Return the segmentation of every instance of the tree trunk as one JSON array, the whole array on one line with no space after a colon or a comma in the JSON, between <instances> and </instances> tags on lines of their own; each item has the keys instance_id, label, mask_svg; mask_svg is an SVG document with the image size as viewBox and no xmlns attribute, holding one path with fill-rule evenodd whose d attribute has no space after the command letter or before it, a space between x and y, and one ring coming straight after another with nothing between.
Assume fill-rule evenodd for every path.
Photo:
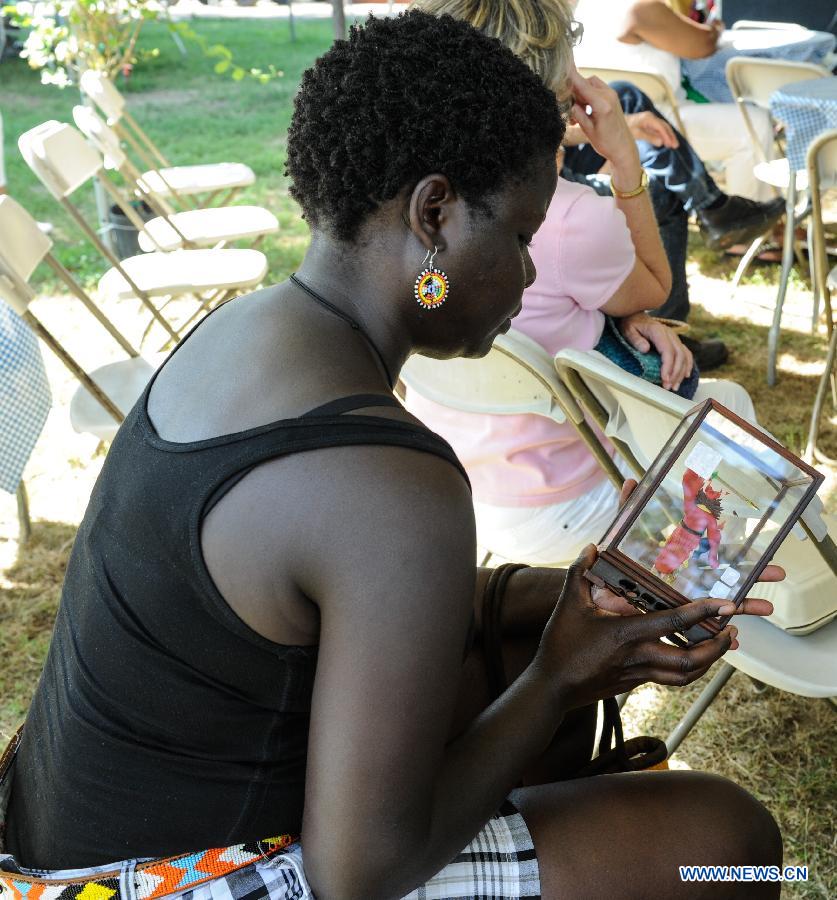
<instances>
[{"instance_id":1,"label":"tree trunk","mask_svg":"<svg viewBox=\"0 0 837 900\"><path fill-rule=\"evenodd\" d=\"M332 0L333 13L334 35L336 40L341 39L345 39L346 35L346 30L345 13L343 0Z\"/></svg>"}]
</instances>

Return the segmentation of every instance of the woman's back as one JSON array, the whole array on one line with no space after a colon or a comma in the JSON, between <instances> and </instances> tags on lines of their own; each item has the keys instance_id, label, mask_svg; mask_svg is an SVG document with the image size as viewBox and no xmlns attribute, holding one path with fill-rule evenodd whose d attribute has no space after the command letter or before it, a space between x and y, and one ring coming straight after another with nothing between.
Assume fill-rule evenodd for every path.
<instances>
[{"instance_id":1,"label":"woman's back","mask_svg":"<svg viewBox=\"0 0 837 900\"><path fill-rule=\"evenodd\" d=\"M241 619L252 611L231 608L209 570L218 568L217 552L204 556L203 522L215 512L214 535L233 558L246 557L248 536L224 525L224 496L247 493L246 475L255 467L274 460L269 477L281 495L284 468L298 483L300 461L282 460L283 455L332 446L393 443L454 457L440 441L385 405L401 406L387 394L365 395L296 418L300 396L313 390L296 379L271 385L267 370L278 361L275 353L260 363L255 345L230 339L254 313L263 322L255 343L263 342L272 315L258 306L280 307L279 297L265 293L238 301L208 319L168 362L128 417L111 448L87 510L70 559L52 646L30 713L16 769L9 844L30 865L48 869L100 864L131 855L163 856L204 846L219 846L301 831L309 717L317 654L318 624L311 605L278 572L288 559L269 560L278 577L271 591L273 641ZM315 310L277 310L274 326L312 359ZM278 421L249 425L253 404L244 411L235 402L239 377L259 381ZM253 604L265 579L265 568L256 560L220 574L219 582L248 579ZM229 378L212 390L214 404L199 403L221 355ZM275 518L290 531L305 511L290 503L275 510ZM162 436L176 430L186 420L195 440L171 441ZM375 417L346 415L352 408L372 406ZM61 739L30 741L28 734L56 734L55 722ZM318 322L321 344L329 342L329 323ZM168 410L178 409L178 422L162 425ZM192 380L182 384L175 371L179 366ZM360 344L358 366L370 365ZM146 407L162 410L153 424ZM221 425L226 434L208 434ZM267 530L267 521L249 527Z\"/></svg>"}]
</instances>

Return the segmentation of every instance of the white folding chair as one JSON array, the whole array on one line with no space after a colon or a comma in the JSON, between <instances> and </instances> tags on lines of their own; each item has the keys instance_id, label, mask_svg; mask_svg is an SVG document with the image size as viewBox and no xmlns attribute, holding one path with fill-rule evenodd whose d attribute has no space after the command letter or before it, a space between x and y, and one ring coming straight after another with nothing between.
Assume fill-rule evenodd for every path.
<instances>
[{"instance_id":1,"label":"white folding chair","mask_svg":"<svg viewBox=\"0 0 837 900\"><path fill-rule=\"evenodd\" d=\"M0 294L66 366L80 384L71 402L70 417L75 431L92 433L104 441L112 439L124 417L136 401L159 363L159 358L145 359L104 314L51 252L52 242L39 228L34 219L14 200L7 196L0 196ZM129 358L89 371L83 368L29 308L34 296L29 284L32 274L41 262L46 262L65 285L124 351Z\"/></svg>"},{"instance_id":2,"label":"white folding chair","mask_svg":"<svg viewBox=\"0 0 837 900\"><path fill-rule=\"evenodd\" d=\"M188 322L175 329L163 316L151 298L194 297L200 305L198 313L238 292L256 287L267 274L267 260L260 251L249 249L189 249L143 254L120 261L105 244L69 198L82 185L95 177L112 196L115 188L103 174L102 157L73 126L50 120L23 134L17 143L28 165L112 267L100 280L99 289L104 296L119 299L138 298L175 343Z\"/></svg>"},{"instance_id":3,"label":"white folding chair","mask_svg":"<svg viewBox=\"0 0 837 900\"><path fill-rule=\"evenodd\" d=\"M818 136L807 149L807 169L812 210L811 216L813 239L811 251L815 302L817 307L819 296L823 298L826 320L830 336L823 374L819 383L813 407L805 456L810 459L818 459L831 464L837 464L817 449L817 440L821 415L826 393L830 384L833 404L837 408L837 384L835 380L835 361L837 357L837 329L834 325L830 293L837 290L837 266L829 271L822 208L822 194L825 189L837 186L837 130L830 130Z\"/></svg>"},{"instance_id":4,"label":"white folding chair","mask_svg":"<svg viewBox=\"0 0 837 900\"><path fill-rule=\"evenodd\" d=\"M104 73L87 69L80 78L80 87L83 93L92 100L101 111L108 123L128 145L148 171L143 173L143 180L150 190L163 197L172 197L185 208L211 205L222 191L227 193L222 202L226 203L240 190L254 183L255 175L251 168L241 163L228 162L181 166L172 166L156 145L128 111L125 99ZM195 195L208 195L201 203L195 203Z\"/></svg>"},{"instance_id":5,"label":"white folding chair","mask_svg":"<svg viewBox=\"0 0 837 900\"><path fill-rule=\"evenodd\" d=\"M786 203L784 240L781 273L773 320L768 336L768 384L773 385L776 380L776 367L782 312L795 250L802 256L795 244L795 227L808 216L807 203L797 214L797 199L808 187L807 174L804 170L792 173L786 156L771 161L767 161L747 106L753 105L769 111L769 98L779 88L792 83L829 75L827 70L815 64L749 57L734 57L727 62L726 69L727 82L744 121L746 129L761 160L754 168L754 174L758 179L784 194ZM733 291L739 283L767 237L767 233L752 243L742 258L733 279ZM814 325L816 325L818 309L814 309Z\"/></svg>"},{"instance_id":6,"label":"white folding chair","mask_svg":"<svg viewBox=\"0 0 837 900\"><path fill-rule=\"evenodd\" d=\"M527 413L545 416L558 423L571 422L617 489L621 487L623 477L588 425L580 408L556 375L551 357L541 346L527 336L512 329L504 335L498 335L490 352L481 359L436 360L420 356L412 356L401 372L401 379L409 390L444 406L465 412L499 415L517 415ZM484 548L491 556L492 548Z\"/></svg>"},{"instance_id":7,"label":"white folding chair","mask_svg":"<svg viewBox=\"0 0 837 900\"><path fill-rule=\"evenodd\" d=\"M597 76L607 83L615 81L627 81L632 83L647 95L654 105L662 110L670 113L679 132L688 140L688 135L680 113L679 105L672 89L667 79L660 74L646 70L620 69L616 68L581 66L578 72L585 77Z\"/></svg>"},{"instance_id":8,"label":"white folding chair","mask_svg":"<svg viewBox=\"0 0 837 900\"><path fill-rule=\"evenodd\" d=\"M278 219L265 208L254 206L222 206L176 212L165 198L149 190L143 181L141 173L135 168L122 149L117 135L91 108L79 105L73 108L73 117L76 125L103 158L105 170L115 170L145 203L157 214L156 218L145 221L136 213L128 199L117 188L107 189L120 208L138 230L140 248L146 251L201 247L221 247L228 242L246 240L255 248L266 235L278 232Z\"/></svg>"},{"instance_id":9,"label":"white folding chair","mask_svg":"<svg viewBox=\"0 0 837 900\"><path fill-rule=\"evenodd\" d=\"M827 530L837 528L837 519L824 522L813 502L799 522L809 541L785 540L774 560L787 569L788 577L785 582L757 585L756 593L782 607L784 618L776 623L745 616L736 620L741 645L738 650L727 654L713 678L665 743L672 754L737 669L762 683L802 696L826 698L837 697L837 611L820 617L822 596L833 596L837 574L837 549ZM684 414L693 404L622 370L595 351L560 351L554 359L560 378L618 448L631 460L639 476L657 455Z\"/></svg>"}]
</instances>

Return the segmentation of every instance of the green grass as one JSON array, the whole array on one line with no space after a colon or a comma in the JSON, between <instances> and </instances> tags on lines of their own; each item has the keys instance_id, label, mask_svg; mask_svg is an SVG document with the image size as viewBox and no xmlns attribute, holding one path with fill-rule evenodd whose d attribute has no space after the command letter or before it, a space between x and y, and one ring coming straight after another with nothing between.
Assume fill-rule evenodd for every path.
<instances>
[{"instance_id":1,"label":"green grass","mask_svg":"<svg viewBox=\"0 0 837 900\"><path fill-rule=\"evenodd\" d=\"M297 40L291 43L287 21L206 21L191 25L209 44L224 43L237 61L249 67L274 66L285 74L264 85L248 77L238 83L212 72L216 59L206 57L197 45L187 41L188 56L181 56L164 25L149 25L143 32L139 48L160 48L159 57L138 64L130 79L119 78L117 85L127 98L130 111L173 164L231 161L247 162L258 176L255 184L237 196L236 202L264 205L276 214L282 230L264 242L273 277L277 279L296 268L307 245L308 229L299 217L298 207L288 196L285 176L286 134L292 111L292 100L301 74L332 42L332 24L327 20L297 22ZM72 122L72 107L81 100L74 86L63 90L39 84L39 76L20 59L2 63L4 135L9 192L39 220L52 221L59 259L88 285L105 271L101 258L24 163L16 146L18 135L48 119ZM96 222L92 188L84 186L73 195L89 221ZM53 285L45 268L34 278L36 287Z\"/></svg>"}]
</instances>

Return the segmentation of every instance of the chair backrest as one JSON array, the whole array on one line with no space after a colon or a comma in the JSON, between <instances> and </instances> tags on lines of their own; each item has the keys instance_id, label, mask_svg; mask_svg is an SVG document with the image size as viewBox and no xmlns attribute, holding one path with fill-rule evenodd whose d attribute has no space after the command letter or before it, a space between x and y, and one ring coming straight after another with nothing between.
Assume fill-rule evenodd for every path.
<instances>
[{"instance_id":1,"label":"chair backrest","mask_svg":"<svg viewBox=\"0 0 837 900\"><path fill-rule=\"evenodd\" d=\"M532 413L546 416L559 423L566 421L565 408L580 415L577 405L557 377L549 354L534 341L521 333L510 330L507 334L498 336L488 354L480 359L466 359L436 360L420 356L412 356L401 372L401 379L409 389L437 403L461 411L488 414L513 414Z\"/></svg>"},{"instance_id":2,"label":"chair backrest","mask_svg":"<svg viewBox=\"0 0 837 900\"><path fill-rule=\"evenodd\" d=\"M0 289L0 295L20 314L24 313L32 296L26 288L33 271L49 252L53 242L42 231L29 213L8 195L1 195L0 200Z\"/></svg>"},{"instance_id":3,"label":"chair backrest","mask_svg":"<svg viewBox=\"0 0 837 900\"><path fill-rule=\"evenodd\" d=\"M837 129L831 129L818 135L810 145L807 152L807 157L809 173L809 183L816 181L821 189L833 187L837 181Z\"/></svg>"},{"instance_id":4,"label":"chair backrest","mask_svg":"<svg viewBox=\"0 0 837 900\"><path fill-rule=\"evenodd\" d=\"M749 102L768 110L771 95L782 86L800 81L805 81L831 74L825 68L812 63L750 57L733 57L726 63L726 77L732 95L739 104Z\"/></svg>"},{"instance_id":5,"label":"chair backrest","mask_svg":"<svg viewBox=\"0 0 837 900\"><path fill-rule=\"evenodd\" d=\"M807 156L807 168L809 191L812 210L811 222L813 237L813 244L811 256L815 291L815 295L822 296L829 290L828 273L828 262L822 204L822 191L837 186L837 129L832 129L817 136L808 147Z\"/></svg>"},{"instance_id":6,"label":"chair backrest","mask_svg":"<svg viewBox=\"0 0 837 900\"><path fill-rule=\"evenodd\" d=\"M44 123L26 132L19 138L18 145L23 156L28 165L56 199L63 200L102 169L102 156L87 143L81 133L71 126L52 120Z\"/></svg>"},{"instance_id":7,"label":"chair backrest","mask_svg":"<svg viewBox=\"0 0 837 900\"><path fill-rule=\"evenodd\" d=\"M622 69L602 67L579 66L579 72L585 77L597 76L608 83L616 81L628 81L645 93L656 106L669 107L678 129L685 138L686 131L680 115L678 102L667 79L661 74L647 70Z\"/></svg>"},{"instance_id":8,"label":"chair backrest","mask_svg":"<svg viewBox=\"0 0 837 900\"><path fill-rule=\"evenodd\" d=\"M673 393L630 374L595 351L562 350L555 356L555 364L560 376L566 368L575 371L608 414L607 434L628 445L643 468L647 469L684 416L695 404Z\"/></svg>"},{"instance_id":9,"label":"chair backrest","mask_svg":"<svg viewBox=\"0 0 837 900\"><path fill-rule=\"evenodd\" d=\"M119 138L114 131L95 111L88 107L77 104L73 109L73 118L76 126L102 156L105 168L120 171L125 165L127 158L121 147Z\"/></svg>"},{"instance_id":10,"label":"chair backrest","mask_svg":"<svg viewBox=\"0 0 837 900\"><path fill-rule=\"evenodd\" d=\"M87 70L80 77L80 87L83 93L89 97L96 104L106 117L109 126L119 121L122 116L125 105L125 99L105 74L99 71Z\"/></svg>"}]
</instances>

